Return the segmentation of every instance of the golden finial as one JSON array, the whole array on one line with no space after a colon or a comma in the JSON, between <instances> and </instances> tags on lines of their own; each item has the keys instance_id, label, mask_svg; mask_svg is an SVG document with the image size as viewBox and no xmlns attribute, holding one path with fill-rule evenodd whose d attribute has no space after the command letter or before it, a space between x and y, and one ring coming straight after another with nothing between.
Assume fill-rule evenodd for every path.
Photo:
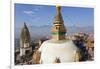
<instances>
[{"instance_id":1,"label":"golden finial","mask_svg":"<svg viewBox=\"0 0 100 69\"><path fill-rule=\"evenodd\" d=\"M56 5L57 8L61 6L57 5Z\"/></svg>"},{"instance_id":2,"label":"golden finial","mask_svg":"<svg viewBox=\"0 0 100 69\"><path fill-rule=\"evenodd\" d=\"M60 6L58 5L56 5L56 9L60 10Z\"/></svg>"}]
</instances>

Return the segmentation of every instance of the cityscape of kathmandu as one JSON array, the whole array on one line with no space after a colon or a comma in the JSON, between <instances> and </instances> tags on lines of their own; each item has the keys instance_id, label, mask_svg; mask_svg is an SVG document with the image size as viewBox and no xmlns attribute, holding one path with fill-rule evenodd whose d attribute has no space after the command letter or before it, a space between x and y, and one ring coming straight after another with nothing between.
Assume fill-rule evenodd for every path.
<instances>
[{"instance_id":1,"label":"cityscape of kathmandu","mask_svg":"<svg viewBox=\"0 0 100 69\"><path fill-rule=\"evenodd\" d=\"M26 4L20 4L16 3L14 6L14 46L14 64L17 65L25 65L44 64L52 64L61 63L80 62L88 62L94 61L94 10L93 8L79 7L74 7L55 5L44 5Z\"/></svg>"}]
</instances>

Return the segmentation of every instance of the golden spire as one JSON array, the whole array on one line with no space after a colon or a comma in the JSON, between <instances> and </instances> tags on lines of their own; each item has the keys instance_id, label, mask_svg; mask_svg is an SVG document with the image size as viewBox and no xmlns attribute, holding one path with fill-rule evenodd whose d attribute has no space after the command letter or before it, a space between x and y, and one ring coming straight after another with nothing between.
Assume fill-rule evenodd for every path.
<instances>
[{"instance_id":1,"label":"golden spire","mask_svg":"<svg viewBox=\"0 0 100 69\"><path fill-rule=\"evenodd\" d=\"M56 5L56 9L59 10L60 10L60 6L58 5Z\"/></svg>"},{"instance_id":2,"label":"golden spire","mask_svg":"<svg viewBox=\"0 0 100 69\"><path fill-rule=\"evenodd\" d=\"M54 22L51 29L52 37L54 40L64 40L65 39L65 35L66 31L65 27L63 23L63 19L60 11L61 7L58 5L56 5L56 14L54 20Z\"/></svg>"},{"instance_id":3,"label":"golden spire","mask_svg":"<svg viewBox=\"0 0 100 69\"><path fill-rule=\"evenodd\" d=\"M56 5L56 8L61 7L58 5Z\"/></svg>"}]
</instances>

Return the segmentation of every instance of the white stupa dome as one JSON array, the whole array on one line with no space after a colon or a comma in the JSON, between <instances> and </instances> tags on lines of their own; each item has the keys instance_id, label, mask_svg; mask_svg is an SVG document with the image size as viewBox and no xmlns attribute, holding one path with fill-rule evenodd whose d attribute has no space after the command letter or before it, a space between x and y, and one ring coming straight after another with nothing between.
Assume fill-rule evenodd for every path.
<instances>
[{"instance_id":1,"label":"white stupa dome","mask_svg":"<svg viewBox=\"0 0 100 69\"><path fill-rule=\"evenodd\" d=\"M76 52L77 54L78 49L75 45L71 40L66 40L56 41L48 40L44 42L39 49L39 53L40 51L41 53L40 63L55 63L53 62L57 59L55 58L59 58L60 61L61 63L64 62L62 63L69 62L77 61Z\"/></svg>"}]
</instances>

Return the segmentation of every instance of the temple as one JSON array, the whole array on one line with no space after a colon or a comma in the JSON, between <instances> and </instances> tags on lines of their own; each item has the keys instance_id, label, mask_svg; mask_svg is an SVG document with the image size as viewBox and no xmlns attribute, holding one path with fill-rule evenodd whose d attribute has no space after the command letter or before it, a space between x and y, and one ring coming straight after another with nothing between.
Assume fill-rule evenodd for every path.
<instances>
[{"instance_id":1,"label":"temple","mask_svg":"<svg viewBox=\"0 0 100 69\"><path fill-rule=\"evenodd\" d=\"M23 56L29 53L30 52L32 52L32 47L30 45L30 40L31 40L29 31L26 25L26 23L24 23L24 26L21 31L20 38L20 56Z\"/></svg>"},{"instance_id":2,"label":"temple","mask_svg":"<svg viewBox=\"0 0 100 69\"><path fill-rule=\"evenodd\" d=\"M74 44L72 40L70 40L66 39L66 34L65 36L66 32L66 28L65 28L63 19L60 11L61 9L61 7L60 6L56 6L56 15L55 15L53 24L51 28L51 34L52 38L49 40L47 40L43 42L38 50L39 53L42 53L38 55L40 55L40 59L39 62L40 64L51 63L60 63L71 62L75 62L79 61L80 57L79 56L79 50L75 44Z\"/></svg>"}]
</instances>

